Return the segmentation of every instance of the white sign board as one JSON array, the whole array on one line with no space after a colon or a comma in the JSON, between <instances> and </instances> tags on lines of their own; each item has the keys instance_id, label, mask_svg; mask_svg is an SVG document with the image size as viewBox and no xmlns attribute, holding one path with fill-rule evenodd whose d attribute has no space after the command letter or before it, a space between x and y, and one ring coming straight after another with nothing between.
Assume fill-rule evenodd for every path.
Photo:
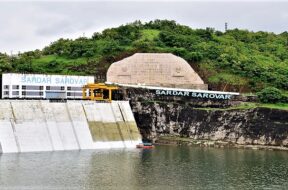
<instances>
[{"instance_id":1,"label":"white sign board","mask_svg":"<svg viewBox=\"0 0 288 190\"><path fill-rule=\"evenodd\" d=\"M2 84L5 85L27 85L48 86L66 86L79 87L87 84L88 83L94 83L94 77L92 76L78 76L58 75L50 75L30 74L19 74L9 73L7 74L3 74L2 77Z\"/></svg>"}]
</instances>

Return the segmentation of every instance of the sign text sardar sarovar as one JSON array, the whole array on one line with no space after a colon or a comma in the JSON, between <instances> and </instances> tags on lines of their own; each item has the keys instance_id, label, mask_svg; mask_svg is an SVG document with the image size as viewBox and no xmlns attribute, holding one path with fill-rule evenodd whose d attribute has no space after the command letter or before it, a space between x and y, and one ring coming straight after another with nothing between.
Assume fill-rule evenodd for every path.
<instances>
[{"instance_id":1,"label":"sign text sardar sarovar","mask_svg":"<svg viewBox=\"0 0 288 190\"><path fill-rule=\"evenodd\" d=\"M215 93L199 92L186 91L170 90L156 90L156 95L173 96L178 96L198 98L211 99L220 99L227 100L231 99L232 95L230 94L219 94Z\"/></svg>"}]
</instances>

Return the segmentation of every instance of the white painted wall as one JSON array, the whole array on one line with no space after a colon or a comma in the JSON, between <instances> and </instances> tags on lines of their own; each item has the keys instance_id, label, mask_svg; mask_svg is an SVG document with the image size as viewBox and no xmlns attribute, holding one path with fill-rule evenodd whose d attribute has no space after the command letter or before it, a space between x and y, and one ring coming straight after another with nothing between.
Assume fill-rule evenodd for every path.
<instances>
[{"instance_id":1,"label":"white painted wall","mask_svg":"<svg viewBox=\"0 0 288 190\"><path fill-rule=\"evenodd\" d=\"M52 151L52 143L50 140L50 136L47 130L47 128L43 113L41 109L40 101L32 101L28 102L24 101L14 101L11 102L14 119L15 133L18 138L18 140L21 152L40 151Z\"/></svg>"},{"instance_id":2,"label":"white painted wall","mask_svg":"<svg viewBox=\"0 0 288 190\"><path fill-rule=\"evenodd\" d=\"M136 144L140 143L141 139L132 138L133 134L128 134L129 138L118 141L108 141L104 134L109 130L105 131L105 126L113 125L113 133L117 136L117 131L120 136L122 132L131 133L129 123L126 125L124 121L135 122L131 109L128 102L119 101L114 101L111 103L98 103L91 101L69 101L66 103L51 103L45 100L0 100L0 142L1 146L0 151L4 153L15 152L51 151L66 150L98 149L99 148L135 148ZM89 126L89 122L98 122L102 128L102 134L101 140L93 141Z\"/></svg>"},{"instance_id":3,"label":"white painted wall","mask_svg":"<svg viewBox=\"0 0 288 190\"><path fill-rule=\"evenodd\" d=\"M89 126L84 112L83 107L81 102L70 101L70 102L66 104L72 123L72 127L74 128L74 132L78 141L81 150L82 149L92 149L93 147L93 141L89 130Z\"/></svg>"}]
</instances>

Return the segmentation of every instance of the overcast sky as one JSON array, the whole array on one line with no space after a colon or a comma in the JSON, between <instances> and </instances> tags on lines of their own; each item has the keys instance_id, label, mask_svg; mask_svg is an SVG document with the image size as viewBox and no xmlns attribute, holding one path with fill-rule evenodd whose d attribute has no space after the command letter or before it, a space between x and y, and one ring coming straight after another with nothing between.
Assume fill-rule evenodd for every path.
<instances>
[{"instance_id":1,"label":"overcast sky","mask_svg":"<svg viewBox=\"0 0 288 190\"><path fill-rule=\"evenodd\" d=\"M280 33L288 30L288 1L256 1L252 2L247 0L243 1L219 1L215 0L205 1L168 1L161 0L157 2L153 1L141 1L137 0L133 1L123 1L119 0L111 1L67 1L69 0L47 2L43 0L35 1L17 1L11 2L0 0L0 52L14 53L37 49L41 49L59 38L76 38L83 35L90 37L95 31L99 32L108 27L114 27L137 20L146 21L157 19L165 19L174 20L181 24L187 25L193 28L201 28L212 27L218 30L224 30L224 23L228 21L228 28L235 28L246 29L254 31L266 31Z\"/></svg>"}]
</instances>

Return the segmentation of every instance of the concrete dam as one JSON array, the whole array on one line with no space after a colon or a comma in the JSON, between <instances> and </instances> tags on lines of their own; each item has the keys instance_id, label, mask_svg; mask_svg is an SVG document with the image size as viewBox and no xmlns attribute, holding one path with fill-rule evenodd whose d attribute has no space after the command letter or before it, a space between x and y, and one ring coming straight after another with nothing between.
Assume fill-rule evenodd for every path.
<instances>
[{"instance_id":1,"label":"concrete dam","mask_svg":"<svg viewBox=\"0 0 288 190\"><path fill-rule=\"evenodd\" d=\"M128 101L114 101L111 103L102 103L91 101L83 101L51 102L47 100L0 100L0 153L13 153L22 152L45 151L77 150L88 149L115 148L135 148L137 144L142 142L141 137Z\"/></svg>"}]
</instances>

